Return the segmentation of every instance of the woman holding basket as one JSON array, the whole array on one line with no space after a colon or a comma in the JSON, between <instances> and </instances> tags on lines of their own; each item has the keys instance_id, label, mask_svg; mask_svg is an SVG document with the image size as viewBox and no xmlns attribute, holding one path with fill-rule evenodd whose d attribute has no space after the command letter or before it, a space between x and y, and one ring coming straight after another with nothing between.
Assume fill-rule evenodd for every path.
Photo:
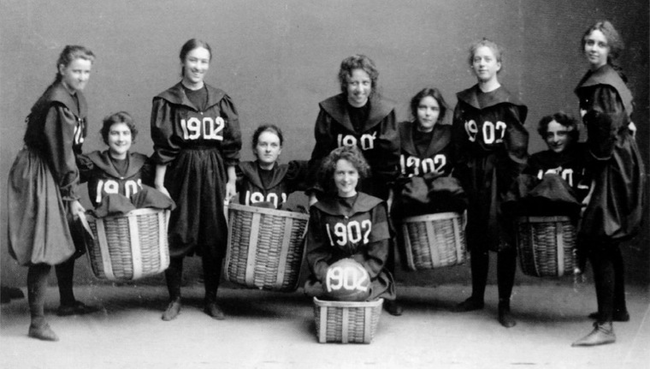
<instances>
[{"instance_id":1,"label":"woman holding basket","mask_svg":"<svg viewBox=\"0 0 650 369\"><path fill-rule=\"evenodd\" d=\"M588 28L581 40L581 47L589 65L589 70L581 80L575 91L579 99L581 116L588 132L587 148L589 161L587 169L593 179L585 202L586 208L583 213L578 235L579 251L587 256L592 264L598 305L598 312L591 315L595 320L593 332L573 343L573 346L593 346L615 342L612 321L629 321L625 298L624 275L624 264L621 253L620 244L636 235L641 224L644 200L644 167L634 136L635 127L630 118L633 111L632 95L626 84L627 79L614 63L623 48L623 43L617 31L609 21L601 21Z\"/></svg>"},{"instance_id":2,"label":"woman holding basket","mask_svg":"<svg viewBox=\"0 0 650 369\"><path fill-rule=\"evenodd\" d=\"M528 108L499 83L498 74L502 69L502 49L492 41L484 39L473 44L469 52L469 64L477 79L478 84L457 94L458 102L454 112L454 135L453 142L456 147L457 164L456 173L468 195L469 202L466 235L471 258L472 284L472 295L456 307L456 311L462 312L483 309L489 263L489 250L497 251L497 273L499 296L498 319L503 327L513 327L516 323L510 312L510 300L516 268L516 252L509 223L501 213L502 200L513 182L526 166L528 142L528 134L524 126Z\"/></svg>"},{"instance_id":3,"label":"woman holding basket","mask_svg":"<svg viewBox=\"0 0 650 369\"><path fill-rule=\"evenodd\" d=\"M225 255L227 243L227 225L223 209L224 201L236 194L236 177L235 168L239 161L241 142L238 113L230 97L223 91L205 83L204 78L209 69L212 58L212 49L206 42L192 38L183 45L180 54L182 80L174 86L154 97L151 118L151 132L154 145L153 161L157 164L154 182L156 189L168 194L178 205L171 214L168 231L171 257L170 266L165 273L170 299L168 307L161 318L166 321L176 319L181 309L181 285L183 258L196 254L202 257L205 286L204 312L215 319L223 320L225 315L217 303L217 292L220 278L222 259Z\"/></svg>"},{"instance_id":4,"label":"woman holding basket","mask_svg":"<svg viewBox=\"0 0 650 369\"><path fill-rule=\"evenodd\" d=\"M45 320L44 306L48 275L52 265L55 265L61 301L57 314L61 316L84 314L97 310L75 299L72 286L75 257L75 250L69 222L85 211L79 200L79 174L74 155L79 153L87 131L87 107L85 98L82 92L86 86L95 57L91 51L83 46L68 45L61 53L57 62L56 78L34 105L26 121L27 127L24 139L25 146L19 153L9 173L8 194L8 216L9 252L19 264L29 267L27 282L31 321L28 336L47 341L57 341L58 337Z\"/></svg>"}]
</instances>

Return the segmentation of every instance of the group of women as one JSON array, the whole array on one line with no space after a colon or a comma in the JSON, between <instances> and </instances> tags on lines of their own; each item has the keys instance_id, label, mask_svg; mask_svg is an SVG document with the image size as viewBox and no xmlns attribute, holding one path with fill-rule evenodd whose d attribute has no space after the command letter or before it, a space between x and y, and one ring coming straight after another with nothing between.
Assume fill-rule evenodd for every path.
<instances>
[{"instance_id":1,"label":"group of women","mask_svg":"<svg viewBox=\"0 0 650 369\"><path fill-rule=\"evenodd\" d=\"M364 55L354 55L342 61L338 77L342 93L322 101L315 127L316 143L310 160L278 164L284 140L280 127L264 123L253 133L252 148L257 160L240 163L241 137L238 112L230 96L204 82L213 54L209 44L193 38L184 44L180 53L182 81L154 97L150 128L155 151L150 158L128 151L138 132L130 115L122 111L105 118L101 132L109 150L82 155L81 146L87 133L86 106L83 92L94 60L93 52L81 46L66 46L58 60L56 78L33 107L27 119L24 149L18 155L9 175L9 220L10 252L19 264L29 267L27 284L31 322L28 336L43 340L59 340L45 320L43 305L49 268L55 264L61 297L60 315L85 314L97 309L75 299L72 290L72 274L76 255L70 223L85 210L79 201L79 180L88 181L92 204L97 206L106 194L119 193L128 196L144 189L158 191L175 201L168 228L171 262L165 274L170 299L161 319L174 320L181 312L181 282L184 256L201 256L205 289L204 312L214 319L225 319L216 297L226 248L227 226L222 204L235 197L243 204L282 208L290 192L302 190L309 196L310 220L307 241L307 259L311 272L304 289L308 295L322 296L329 265L347 257L361 264L371 279L368 299L384 298L384 307L392 315L402 315L394 284L395 248L402 249L393 224L409 214L467 210L467 242L471 257L472 295L455 307L460 312L483 309L490 251L497 251L498 321L506 328L516 324L509 306L517 266L512 223L503 201L526 174L537 184L548 175L557 175L567 183L568 191L582 202L579 228L580 249L593 265L598 304L593 332L573 344L585 346L615 342L612 322L629 320L625 302L622 259L618 243L633 236L640 225L644 169L634 138L635 126L630 120L633 99L618 68L613 63L623 45L613 25L605 20L588 28L580 42L590 68L576 90L589 137L585 144L578 143L578 122L562 112L543 118L538 130L550 150L528 157L527 107L498 82L502 66L502 48L486 38L471 45L468 61L478 83L458 93L456 109L450 109L437 88L424 88L411 99L412 121L397 123L394 104L377 93L378 72L372 60Z\"/></svg>"}]
</instances>

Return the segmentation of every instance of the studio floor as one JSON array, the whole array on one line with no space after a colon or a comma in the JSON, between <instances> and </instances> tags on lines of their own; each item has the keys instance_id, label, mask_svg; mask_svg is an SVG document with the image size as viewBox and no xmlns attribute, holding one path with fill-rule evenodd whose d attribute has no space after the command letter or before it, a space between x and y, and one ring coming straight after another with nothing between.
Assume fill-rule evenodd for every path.
<instances>
[{"instance_id":1,"label":"studio floor","mask_svg":"<svg viewBox=\"0 0 650 369\"><path fill-rule=\"evenodd\" d=\"M26 298L2 305L0 320L0 368L356 368L517 368L526 367L549 368L650 368L650 295L647 287L628 286L627 299L631 320L626 323L615 323L616 343L592 348L572 348L571 343L590 331L592 322L586 316L596 308L594 285L566 280L549 280L542 284L516 286L511 306L518 324L510 329L502 328L496 320L497 286L488 285L485 310L465 313L452 313L449 308L469 295L470 287L462 285L447 285L435 287L414 287L398 286L398 292L405 309L404 315L397 317L382 313L373 341L369 344L322 344L317 342L312 301L300 292L281 293L223 287L218 296L227 316L225 321L215 321L202 312L202 285L194 282L184 288L184 304L180 316L170 323L159 319L166 304L167 289L160 285L103 283L76 287L77 299L102 307L97 313L75 317L58 317L55 313L58 303L58 292L55 286L49 287L46 306L49 323L60 338L59 342L41 342L27 337L29 317Z\"/></svg>"}]
</instances>

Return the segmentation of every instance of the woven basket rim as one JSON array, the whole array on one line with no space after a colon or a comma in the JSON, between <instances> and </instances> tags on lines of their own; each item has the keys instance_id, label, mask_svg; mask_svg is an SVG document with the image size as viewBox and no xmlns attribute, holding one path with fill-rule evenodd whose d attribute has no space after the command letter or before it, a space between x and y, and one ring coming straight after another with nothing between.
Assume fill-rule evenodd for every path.
<instances>
[{"instance_id":1,"label":"woven basket rim","mask_svg":"<svg viewBox=\"0 0 650 369\"><path fill-rule=\"evenodd\" d=\"M336 307L340 308L347 307L351 308L354 307L374 307L381 306L384 299L382 298L372 301L364 301L360 302L354 301L337 301L321 300L316 297L313 297L313 302L314 300L315 305L322 307Z\"/></svg>"},{"instance_id":2,"label":"woven basket rim","mask_svg":"<svg viewBox=\"0 0 650 369\"><path fill-rule=\"evenodd\" d=\"M142 215L157 214L161 212L170 211L170 209L165 209L143 208L135 209L125 214L119 215L112 215L100 218L106 220L112 219L130 217L136 217ZM94 219L100 219L95 216L90 212L86 212L86 215Z\"/></svg>"},{"instance_id":3,"label":"woven basket rim","mask_svg":"<svg viewBox=\"0 0 650 369\"><path fill-rule=\"evenodd\" d=\"M568 216L521 216L516 218L516 221L520 223L533 223L552 222L556 222L571 221L572 218Z\"/></svg>"},{"instance_id":4,"label":"woven basket rim","mask_svg":"<svg viewBox=\"0 0 650 369\"><path fill-rule=\"evenodd\" d=\"M437 220L456 218L461 216L461 213L453 212L442 212L440 213L436 213L417 216L403 218L401 221L402 223L419 222Z\"/></svg>"},{"instance_id":5,"label":"woven basket rim","mask_svg":"<svg viewBox=\"0 0 650 369\"><path fill-rule=\"evenodd\" d=\"M233 203L228 204L229 209L251 212L252 213L257 213L273 215L292 218L307 220L310 218L309 214L304 214L304 213L282 210L258 207L239 204Z\"/></svg>"}]
</instances>

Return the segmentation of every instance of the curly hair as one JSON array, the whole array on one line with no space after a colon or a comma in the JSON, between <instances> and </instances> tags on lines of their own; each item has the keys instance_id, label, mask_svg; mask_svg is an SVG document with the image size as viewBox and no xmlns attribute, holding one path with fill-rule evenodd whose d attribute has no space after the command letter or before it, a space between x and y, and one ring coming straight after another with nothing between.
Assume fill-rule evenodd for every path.
<instances>
[{"instance_id":1,"label":"curly hair","mask_svg":"<svg viewBox=\"0 0 650 369\"><path fill-rule=\"evenodd\" d=\"M569 130L568 134L572 139L575 143L579 140L580 132L578 126L578 121L570 115L561 111L554 114L545 116L540 120L538 124L537 131L543 140L545 140L548 129L548 125L553 121L555 121L565 127Z\"/></svg>"},{"instance_id":2,"label":"curly hair","mask_svg":"<svg viewBox=\"0 0 650 369\"><path fill-rule=\"evenodd\" d=\"M431 97L436 100L438 104L440 109L440 113L438 119L439 122L444 117L447 112L448 106L441 93L437 88L427 87L418 92L415 96L411 99L410 104L411 113L413 117L417 122L417 111L420 103L423 98L427 97Z\"/></svg>"},{"instance_id":3,"label":"curly hair","mask_svg":"<svg viewBox=\"0 0 650 369\"><path fill-rule=\"evenodd\" d=\"M110 115L104 118L102 123L102 127L100 131L101 136L104 143L108 146L108 137L110 132L110 128L115 124L122 123L126 124L131 132L132 144L134 143L138 132L133 119L129 113L122 111Z\"/></svg>"},{"instance_id":4,"label":"curly hair","mask_svg":"<svg viewBox=\"0 0 650 369\"><path fill-rule=\"evenodd\" d=\"M322 162L318 175L318 181L323 190L328 193L336 193L337 188L334 182L334 175L338 161L341 160L346 160L358 171L360 179L367 178L370 174L370 167L359 148L356 146L343 146L333 150Z\"/></svg>"},{"instance_id":5,"label":"curly hair","mask_svg":"<svg viewBox=\"0 0 650 369\"><path fill-rule=\"evenodd\" d=\"M483 47L487 47L491 49L495 57L497 62L502 64L501 67L497 73L498 74L504 69L503 62L502 63L504 51L503 48L493 41L486 38L480 40L473 43L470 47L468 51L468 62L470 67L474 66L473 65L474 55L478 48Z\"/></svg>"},{"instance_id":6,"label":"curly hair","mask_svg":"<svg viewBox=\"0 0 650 369\"><path fill-rule=\"evenodd\" d=\"M586 41L586 39L593 31L597 30L603 33L603 34L607 40L607 43L610 48L607 63L612 65L615 59L616 60L624 49L624 43L620 35L611 22L606 20L595 23L586 30L581 39L581 53L584 53Z\"/></svg>"},{"instance_id":7,"label":"curly hair","mask_svg":"<svg viewBox=\"0 0 650 369\"><path fill-rule=\"evenodd\" d=\"M268 131L276 135L279 139L280 147L282 147L284 141L282 132L280 128L273 124L264 123L257 127L253 134L251 142L254 151L259 141L259 136L264 132Z\"/></svg>"},{"instance_id":8,"label":"curly hair","mask_svg":"<svg viewBox=\"0 0 650 369\"><path fill-rule=\"evenodd\" d=\"M379 73L373 60L362 54L356 54L345 59L341 62L340 69L338 73L338 79L340 84L341 90L344 94L347 94L347 78L352 76L352 72L356 69L360 69L366 72L369 76L371 80L371 94L373 94L376 90Z\"/></svg>"}]
</instances>

